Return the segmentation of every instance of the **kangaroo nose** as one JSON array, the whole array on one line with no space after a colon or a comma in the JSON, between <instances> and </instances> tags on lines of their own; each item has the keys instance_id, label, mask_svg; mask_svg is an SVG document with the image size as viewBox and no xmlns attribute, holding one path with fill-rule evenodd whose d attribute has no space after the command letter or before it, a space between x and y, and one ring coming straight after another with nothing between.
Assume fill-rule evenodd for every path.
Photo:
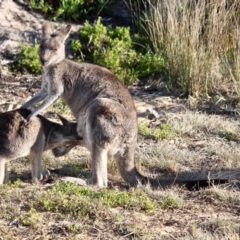
<instances>
[{"instance_id":1,"label":"kangaroo nose","mask_svg":"<svg viewBox=\"0 0 240 240\"><path fill-rule=\"evenodd\" d=\"M43 49L41 49L40 52L39 56L40 54L40 61L42 65L45 65L49 59L49 52Z\"/></svg>"}]
</instances>

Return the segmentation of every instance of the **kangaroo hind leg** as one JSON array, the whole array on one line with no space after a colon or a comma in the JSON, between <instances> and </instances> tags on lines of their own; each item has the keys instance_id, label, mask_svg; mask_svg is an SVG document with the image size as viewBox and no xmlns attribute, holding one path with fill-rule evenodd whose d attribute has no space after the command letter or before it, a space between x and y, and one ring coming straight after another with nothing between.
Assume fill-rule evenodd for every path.
<instances>
[{"instance_id":1,"label":"kangaroo hind leg","mask_svg":"<svg viewBox=\"0 0 240 240\"><path fill-rule=\"evenodd\" d=\"M109 99L98 99L91 106L87 111L87 119L85 126L82 125L80 119L78 119L78 126L77 131L81 133L82 131L86 147L88 148L91 153L92 163L92 177L87 180L87 184L96 186L101 187L108 187L107 167L108 155L114 155L113 152L115 153L119 147L119 144L122 133L122 126L124 117L122 111L122 107L120 104Z\"/></svg>"},{"instance_id":2,"label":"kangaroo hind leg","mask_svg":"<svg viewBox=\"0 0 240 240\"><path fill-rule=\"evenodd\" d=\"M96 145L93 145L92 150L91 156L92 158L92 176L91 178L87 180L87 184L105 188L108 186L107 177L107 158L108 158L107 154L107 150Z\"/></svg>"},{"instance_id":3,"label":"kangaroo hind leg","mask_svg":"<svg viewBox=\"0 0 240 240\"><path fill-rule=\"evenodd\" d=\"M144 177L138 172L135 163L134 156L135 150L135 146L134 142L135 141L131 142L130 146L126 146L125 148L122 152L118 152L115 156L114 154L114 159L116 160L119 172L124 181L130 185L130 186L135 187L140 184L142 183Z\"/></svg>"},{"instance_id":4,"label":"kangaroo hind leg","mask_svg":"<svg viewBox=\"0 0 240 240\"><path fill-rule=\"evenodd\" d=\"M3 184L5 180L6 172L7 174L6 159L4 158L0 158L0 184Z\"/></svg>"},{"instance_id":5,"label":"kangaroo hind leg","mask_svg":"<svg viewBox=\"0 0 240 240\"><path fill-rule=\"evenodd\" d=\"M39 182L39 181L48 179L48 178L50 174L48 170L43 170L43 172L41 167L42 159L42 155L44 148L45 141L44 136L40 136L35 144L35 145L32 149L32 151L29 157L32 167L32 181L35 182Z\"/></svg>"}]
</instances>

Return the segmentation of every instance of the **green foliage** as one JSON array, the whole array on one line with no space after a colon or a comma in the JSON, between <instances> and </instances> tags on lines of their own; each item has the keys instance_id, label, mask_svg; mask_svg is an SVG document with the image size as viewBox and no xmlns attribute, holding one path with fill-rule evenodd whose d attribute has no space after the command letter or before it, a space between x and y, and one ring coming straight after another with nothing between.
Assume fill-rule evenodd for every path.
<instances>
[{"instance_id":1,"label":"green foliage","mask_svg":"<svg viewBox=\"0 0 240 240\"><path fill-rule=\"evenodd\" d=\"M85 0L62 0L58 1L46 0L29 0L29 2L32 8L48 15L49 16L53 16L53 18L59 18L57 17L63 18L67 20L72 20L77 21L81 19L86 19L86 17L93 15L95 16L101 12L101 11L108 10L108 7L111 2L111 0L96 0L91 3Z\"/></svg>"},{"instance_id":2,"label":"green foliage","mask_svg":"<svg viewBox=\"0 0 240 240\"><path fill-rule=\"evenodd\" d=\"M76 53L81 53L80 50L82 47L81 42L78 40L72 40L71 43L71 48L75 55L75 57L76 59L78 54Z\"/></svg>"},{"instance_id":3,"label":"green foliage","mask_svg":"<svg viewBox=\"0 0 240 240\"><path fill-rule=\"evenodd\" d=\"M130 29L126 27L118 27L114 28L101 25L101 18L99 18L92 26L87 20L80 32L80 42L76 41L72 44L72 49L75 55L79 55L79 52L82 52L86 59L82 59L108 68L126 84L130 84L138 78L149 76L152 76L157 73L161 72L164 62L162 56L159 54L152 54L151 51L146 49L146 47L132 40L141 40L141 38L136 36L132 37L130 33ZM82 50L79 50L80 46Z\"/></svg>"},{"instance_id":4,"label":"green foliage","mask_svg":"<svg viewBox=\"0 0 240 240\"><path fill-rule=\"evenodd\" d=\"M148 122L144 121L140 121L138 124L138 130L139 134L140 134L148 138L151 138L156 140L163 139L174 139L176 135L171 125L167 123L166 124L162 124L161 126L157 128L153 127L149 127L149 126Z\"/></svg>"},{"instance_id":5,"label":"green foliage","mask_svg":"<svg viewBox=\"0 0 240 240\"><path fill-rule=\"evenodd\" d=\"M160 54L152 54L151 50L141 44L147 40L136 35L132 36L130 34L130 29L125 27L117 27L115 28L102 26L100 17L97 22L92 26L87 20L80 32L79 39L73 40L71 43L71 48L76 61L80 61L85 60L89 62L109 68L114 74L126 84L131 84L138 78L153 76L162 71L164 64L164 60ZM31 73L41 73L41 66L38 55L39 45L32 46L21 44L20 47L20 52L18 61L14 64L13 69L19 71L27 71ZM65 105L61 102L59 102L53 106L54 109L61 112L66 110ZM86 59L82 59L84 55ZM133 40L137 41L139 42L133 42Z\"/></svg>"},{"instance_id":6,"label":"green foliage","mask_svg":"<svg viewBox=\"0 0 240 240\"><path fill-rule=\"evenodd\" d=\"M50 106L51 111L52 111L56 113L61 114L66 113L64 114L70 113L70 110L66 104L62 99L58 99L58 101L54 103L54 104Z\"/></svg>"},{"instance_id":7,"label":"green foliage","mask_svg":"<svg viewBox=\"0 0 240 240\"><path fill-rule=\"evenodd\" d=\"M168 208L172 208L179 209L183 207L183 200L176 194L172 192L167 192L163 197L163 198L160 205L162 209L163 207L164 209Z\"/></svg>"},{"instance_id":8,"label":"green foliage","mask_svg":"<svg viewBox=\"0 0 240 240\"><path fill-rule=\"evenodd\" d=\"M11 185L12 188L17 188L21 186L22 182L18 177L16 180L17 181L14 181Z\"/></svg>"},{"instance_id":9,"label":"green foliage","mask_svg":"<svg viewBox=\"0 0 240 240\"><path fill-rule=\"evenodd\" d=\"M36 74L41 72L42 67L40 62L39 59L38 50L39 52L39 45L36 45L32 46L21 43L20 46L20 52L19 57L16 63L13 64L12 69L18 71L22 71L20 72L26 71L30 73Z\"/></svg>"},{"instance_id":10,"label":"green foliage","mask_svg":"<svg viewBox=\"0 0 240 240\"><path fill-rule=\"evenodd\" d=\"M87 187L80 187L73 183L68 182L66 183L57 182L51 189L36 198L34 205L36 208L39 207L44 210L57 212L69 214L73 216L95 216L101 209L105 209L111 207L136 207L143 210L149 211L153 210L157 207L157 203L149 198L145 192L140 189L138 189L131 191L121 191L117 189L106 189L98 190Z\"/></svg>"},{"instance_id":11,"label":"green foliage","mask_svg":"<svg viewBox=\"0 0 240 240\"><path fill-rule=\"evenodd\" d=\"M44 12L42 13L47 13L51 11L52 10L52 6L47 3L47 1L41 0L29 0L29 2L31 6L34 10L38 10Z\"/></svg>"},{"instance_id":12,"label":"green foliage","mask_svg":"<svg viewBox=\"0 0 240 240\"><path fill-rule=\"evenodd\" d=\"M71 18L75 20L79 19L81 16L81 15L85 14L86 9L81 9L81 8L84 4L85 1L83 0L61 0L59 5L60 5L59 7L56 11L55 16L58 17L60 16L64 18L65 19Z\"/></svg>"},{"instance_id":13,"label":"green foliage","mask_svg":"<svg viewBox=\"0 0 240 240\"><path fill-rule=\"evenodd\" d=\"M37 211L33 208L31 208L28 213L20 216L20 220L23 225L28 226L32 226L32 227L38 223L38 215Z\"/></svg>"}]
</instances>

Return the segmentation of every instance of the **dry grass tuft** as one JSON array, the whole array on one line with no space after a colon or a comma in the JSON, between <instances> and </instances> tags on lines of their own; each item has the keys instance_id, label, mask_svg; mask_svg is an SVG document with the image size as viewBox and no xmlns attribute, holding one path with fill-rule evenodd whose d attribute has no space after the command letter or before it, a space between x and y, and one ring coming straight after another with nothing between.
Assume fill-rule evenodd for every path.
<instances>
[{"instance_id":1,"label":"dry grass tuft","mask_svg":"<svg viewBox=\"0 0 240 240\"><path fill-rule=\"evenodd\" d=\"M238 0L229 1L221 0L196 1L182 0L171 1L165 0L158 0L152 1L148 0L145 9L143 26L149 37L154 51L162 53L165 61L165 74L170 86L179 86L185 94L190 94L197 97L213 94L233 94L239 92L240 54L239 29L240 7ZM138 14L143 14L139 9Z\"/></svg>"}]
</instances>

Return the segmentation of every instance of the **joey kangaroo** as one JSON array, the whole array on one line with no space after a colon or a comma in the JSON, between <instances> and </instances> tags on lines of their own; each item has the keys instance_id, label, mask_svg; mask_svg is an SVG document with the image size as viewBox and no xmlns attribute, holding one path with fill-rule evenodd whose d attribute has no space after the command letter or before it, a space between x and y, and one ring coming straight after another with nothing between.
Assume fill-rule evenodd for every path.
<instances>
[{"instance_id":1,"label":"joey kangaroo","mask_svg":"<svg viewBox=\"0 0 240 240\"><path fill-rule=\"evenodd\" d=\"M54 156L61 156L67 153L75 146L80 143L80 138L76 130L77 124L69 121L59 115L59 117L63 124L63 125L50 121L42 116L39 115L32 118L28 122L25 120L31 111L24 109L19 109L8 112L0 113L0 179L0 184L4 183L6 161L22 157L29 156L32 166L32 177L33 181L40 181L48 172L41 172L41 162L42 152L46 150L52 149Z\"/></svg>"},{"instance_id":2,"label":"joey kangaroo","mask_svg":"<svg viewBox=\"0 0 240 240\"><path fill-rule=\"evenodd\" d=\"M64 100L71 110L77 121L77 133L83 138L84 144L91 152L92 164L92 177L86 181L86 184L102 187L107 187L108 183L107 174L107 162L108 156L113 156L117 163L118 169L122 177L129 185L134 186L150 183L151 187L168 187L172 185L174 181L166 181L143 176L136 168L134 157L137 140L137 114L133 100L128 90L116 76L107 69L99 66L87 63L80 63L65 59L65 40L68 36L71 29L71 24L64 27L57 31L53 31L49 22L44 22L42 26L42 36L39 53L41 63L43 67L42 76L42 85L40 91L21 107L27 108L41 101L43 102L34 109L28 117L29 120L48 107L60 97ZM192 186L199 182L195 181L176 181L175 179L174 184L188 184Z\"/></svg>"}]
</instances>

